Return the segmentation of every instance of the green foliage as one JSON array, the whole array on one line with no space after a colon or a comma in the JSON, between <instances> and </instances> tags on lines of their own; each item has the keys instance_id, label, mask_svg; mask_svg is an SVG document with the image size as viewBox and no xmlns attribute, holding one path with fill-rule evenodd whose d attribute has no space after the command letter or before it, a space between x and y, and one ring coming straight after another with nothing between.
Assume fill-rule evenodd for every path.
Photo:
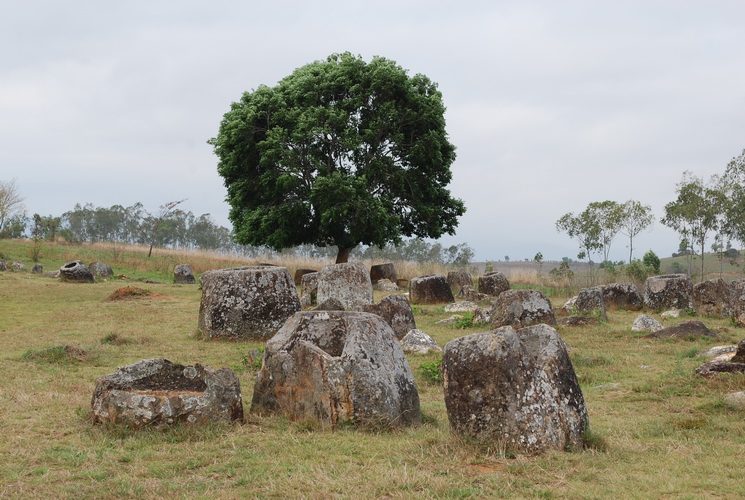
<instances>
[{"instance_id":1,"label":"green foliage","mask_svg":"<svg viewBox=\"0 0 745 500\"><path fill-rule=\"evenodd\" d=\"M442 384L443 380L442 375L442 358L434 361L421 363L418 370L426 382L435 385Z\"/></svg>"},{"instance_id":2,"label":"green foliage","mask_svg":"<svg viewBox=\"0 0 745 500\"><path fill-rule=\"evenodd\" d=\"M113 242L135 244L153 244L160 247L167 246L190 248L236 250L237 246L232 242L232 238L229 230L216 224L209 213L199 216L180 210L167 210L169 203L163 206L160 213L153 216L146 211L140 202L128 207L117 205L109 207L96 207L89 203L82 205L78 204L59 218L34 216L38 235L43 238L53 240L59 235L69 242ZM54 225L59 221L59 226Z\"/></svg>"},{"instance_id":3,"label":"green foliage","mask_svg":"<svg viewBox=\"0 0 745 500\"><path fill-rule=\"evenodd\" d=\"M597 220L596 221L587 210L576 216L571 213L564 214L556 223L557 231L567 233L569 237L576 239L580 247L580 251L578 254L578 259L590 258L592 252L601 248L600 241L600 233L601 229Z\"/></svg>"},{"instance_id":4,"label":"green foliage","mask_svg":"<svg viewBox=\"0 0 745 500\"><path fill-rule=\"evenodd\" d=\"M422 263L432 263L449 264L459 266L467 266L471 261L474 255L473 249L465 243L444 247L438 242L430 243L421 238L402 239L395 245L390 244L383 247L371 246L357 248L350 254L355 260L372 259L401 260Z\"/></svg>"},{"instance_id":5,"label":"green foliage","mask_svg":"<svg viewBox=\"0 0 745 500\"><path fill-rule=\"evenodd\" d=\"M645 266L642 262L637 259L631 262L624 267L624 274L630 279L635 282L640 283L644 282L647 278L649 274L649 268Z\"/></svg>"},{"instance_id":6,"label":"green foliage","mask_svg":"<svg viewBox=\"0 0 745 500\"><path fill-rule=\"evenodd\" d=\"M635 236L652 225L654 220L650 205L643 205L639 202L634 200L629 200L621 206L621 212L619 224L619 232L625 235L629 238L629 262L633 261L633 243Z\"/></svg>"},{"instance_id":7,"label":"green foliage","mask_svg":"<svg viewBox=\"0 0 745 500\"><path fill-rule=\"evenodd\" d=\"M730 161L725 170L723 181L723 188L726 194L724 208L725 217L722 229L724 234L742 243L745 243L745 148L741 153Z\"/></svg>"},{"instance_id":8,"label":"green foliage","mask_svg":"<svg viewBox=\"0 0 745 500\"><path fill-rule=\"evenodd\" d=\"M658 256L651 250L650 250L643 255L642 261L645 267L652 270L656 274L660 274L660 260Z\"/></svg>"},{"instance_id":9,"label":"green foliage","mask_svg":"<svg viewBox=\"0 0 745 500\"><path fill-rule=\"evenodd\" d=\"M244 367L250 369L254 370L258 370L261 368L265 347L260 347L257 349L252 349L248 354L241 356L241 362Z\"/></svg>"},{"instance_id":10,"label":"green foliage","mask_svg":"<svg viewBox=\"0 0 745 500\"><path fill-rule=\"evenodd\" d=\"M8 181L0 180L0 238L18 238L24 232L27 219L23 204L23 199L17 186L15 179Z\"/></svg>"},{"instance_id":11,"label":"green foliage","mask_svg":"<svg viewBox=\"0 0 745 500\"><path fill-rule=\"evenodd\" d=\"M459 217L466 211L463 202L451 197L446 187L452 177L450 166L455 158L455 148L447 139L442 98L437 86L423 75L408 76L395 62L377 56L369 63L346 52L301 67L273 87L261 86L253 92L246 92L224 117L217 136L209 141L219 159L218 170L225 181L237 241L244 244L263 245L279 250L306 243L339 247L338 260L344 261L350 250L359 244L383 247L405 236L437 238L443 234L453 234Z\"/></svg>"},{"instance_id":12,"label":"green foliage","mask_svg":"<svg viewBox=\"0 0 745 500\"><path fill-rule=\"evenodd\" d=\"M486 262L485 265L485 273L493 272L494 268L493 263L491 262Z\"/></svg>"},{"instance_id":13,"label":"green foliage","mask_svg":"<svg viewBox=\"0 0 745 500\"><path fill-rule=\"evenodd\" d=\"M687 268L682 265L681 263L676 261L671 264L671 271L675 274L683 274L687 273Z\"/></svg>"},{"instance_id":14,"label":"green foliage","mask_svg":"<svg viewBox=\"0 0 745 500\"><path fill-rule=\"evenodd\" d=\"M61 345L39 350L28 350L22 354L21 359L52 364L67 364L79 362L88 358L88 354L81 349L66 345Z\"/></svg>"},{"instance_id":15,"label":"green foliage","mask_svg":"<svg viewBox=\"0 0 745 500\"><path fill-rule=\"evenodd\" d=\"M569 260L562 260L562 261L558 268L554 268L548 273L553 278L559 280L571 280L574 276L574 272L570 269Z\"/></svg>"},{"instance_id":16,"label":"green foliage","mask_svg":"<svg viewBox=\"0 0 745 500\"><path fill-rule=\"evenodd\" d=\"M685 172L682 180L677 186L678 199L665 205L665 215L661 221L665 225L675 230L686 240L690 240L692 245L696 245L700 248L701 266L701 274L704 275L704 253L706 240L710 233L719 229L723 210L726 203L725 193L715 185L715 178L707 186L701 178L696 177L689 172Z\"/></svg>"},{"instance_id":17,"label":"green foliage","mask_svg":"<svg viewBox=\"0 0 745 500\"><path fill-rule=\"evenodd\" d=\"M458 316L453 323L454 327L460 329L464 329L471 328L474 323L474 313L469 311L461 314L459 318Z\"/></svg>"}]
</instances>

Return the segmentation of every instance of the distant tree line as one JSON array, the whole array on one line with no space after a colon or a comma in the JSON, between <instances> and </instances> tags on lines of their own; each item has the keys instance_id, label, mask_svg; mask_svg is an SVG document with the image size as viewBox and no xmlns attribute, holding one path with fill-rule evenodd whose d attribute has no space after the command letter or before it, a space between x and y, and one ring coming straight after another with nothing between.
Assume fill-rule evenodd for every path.
<instances>
[{"instance_id":1,"label":"distant tree line","mask_svg":"<svg viewBox=\"0 0 745 500\"><path fill-rule=\"evenodd\" d=\"M458 266L466 266L470 264L474 256L474 250L465 243L448 246L444 246L437 242L430 243L420 238L403 239L398 245L387 245L381 248L376 246L359 247L354 250L351 255L353 259L401 260L422 263L437 263Z\"/></svg>"},{"instance_id":2,"label":"distant tree line","mask_svg":"<svg viewBox=\"0 0 745 500\"><path fill-rule=\"evenodd\" d=\"M682 179L676 186L677 198L665 205L661 223L675 230L681 238L679 249L673 256L688 256L691 272L693 255L700 257L700 271L702 278L704 273L704 260L708 242L713 241L710 248L717 253L718 258L736 258L740 253L732 248L732 241L745 245L745 150L730 161L721 175L713 175L708 181L687 171L683 173ZM564 232L578 243L580 251L577 258L591 260L592 253L600 253L602 263L607 263L611 244L618 233L623 234L629 238L629 263L633 263L633 242L636 235L651 226L654 220L650 207L633 199L621 204L613 201L593 202L580 214L567 213L555 222L558 232Z\"/></svg>"},{"instance_id":3,"label":"distant tree line","mask_svg":"<svg viewBox=\"0 0 745 500\"><path fill-rule=\"evenodd\" d=\"M76 204L74 208L58 217L34 215L31 230L31 237L52 240L61 237L70 242L112 242L132 244L154 245L160 247L187 249L229 250L236 246L229 230L216 224L210 214L195 216L191 211L173 210L166 213L150 214L140 202L130 206L114 205L110 207L96 207L89 203L84 205Z\"/></svg>"},{"instance_id":4,"label":"distant tree line","mask_svg":"<svg viewBox=\"0 0 745 500\"><path fill-rule=\"evenodd\" d=\"M59 217L34 215L30 220L25 214L15 214L12 232L8 229L3 237L20 237L27 234L36 240L54 241L60 238L73 243L87 243L106 242L146 245L166 248L211 250L250 257L262 257L278 255L308 258L333 258L339 250L333 246L322 247L306 244L278 251L265 246L240 245L236 243L230 230L217 224L209 214L196 216L191 212L174 208L182 201L165 203L156 214L150 214L139 201L131 206L114 205L110 207L95 207L92 203L77 204ZM398 245L356 247L351 256L355 259L404 260L422 263L427 262L464 266L472 261L474 254L473 249L464 243L456 245L444 246L437 242L428 242L420 238L402 239Z\"/></svg>"}]
</instances>

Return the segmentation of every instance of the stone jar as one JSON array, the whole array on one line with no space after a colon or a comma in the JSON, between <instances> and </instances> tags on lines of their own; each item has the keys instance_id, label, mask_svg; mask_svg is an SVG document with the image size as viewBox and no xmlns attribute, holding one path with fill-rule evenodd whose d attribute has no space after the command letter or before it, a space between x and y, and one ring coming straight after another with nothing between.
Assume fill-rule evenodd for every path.
<instances>
[{"instance_id":1,"label":"stone jar","mask_svg":"<svg viewBox=\"0 0 745 500\"><path fill-rule=\"evenodd\" d=\"M378 427L399 427L419 424L421 420L419 397L411 370L404 354L390 327L377 315L353 311L309 311L296 313L266 345L262 366L255 385L251 411L260 414L282 414L293 420L317 422L325 428L333 429L341 423Z\"/></svg>"},{"instance_id":2,"label":"stone jar","mask_svg":"<svg viewBox=\"0 0 745 500\"><path fill-rule=\"evenodd\" d=\"M202 291L199 315L199 329L209 337L237 339L266 340L272 337L290 316L300 310L300 302L294 282L287 268L274 266L252 266L208 271L201 275Z\"/></svg>"}]
</instances>

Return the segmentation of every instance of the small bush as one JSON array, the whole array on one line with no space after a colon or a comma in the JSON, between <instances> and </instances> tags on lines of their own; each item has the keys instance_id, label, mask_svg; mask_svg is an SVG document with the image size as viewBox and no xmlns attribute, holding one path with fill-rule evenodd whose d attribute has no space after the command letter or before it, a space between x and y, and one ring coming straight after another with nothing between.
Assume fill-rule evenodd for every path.
<instances>
[{"instance_id":1,"label":"small bush","mask_svg":"<svg viewBox=\"0 0 745 500\"><path fill-rule=\"evenodd\" d=\"M241 360L243 367L248 369L257 370L261 369L264 352L264 346L259 348L250 350L246 355L242 356Z\"/></svg>"},{"instance_id":2,"label":"small bush","mask_svg":"<svg viewBox=\"0 0 745 500\"><path fill-rule=\"evenodd\" d=\"M473 327L474 323L474 316L473 312L464 312L461 317L457 317L453 323L454 327L460 329L464 329Z\"/></svg>"},{"instance_id":3,"label":"small bush","mask_svg":"<svg viewBox=\"0 0 745 500\"><path fill-rule=\"evenodd\" d=\"M658 256L651 250L650 250L643 255L642 261L645 267L654 271L654 273L659 274L660 272L660 260Z\"/></svg>"},{"instance_id":4,"label":"small bush","mask_svg":"<svg viewBox=\"0 0 745 500\"><path fill-rule=\"evenodd\" d=\"M73 362L79 362L85 360L89 355L82 349L67 345L61 345L39 350L27 350L20 359L40 362L44 362L52 364L65 364Z\"/></svg>"},{"instance_id":5,"label":"small bush","mask_svg":"<svg viewBox=\"0 0 745 500\"><path fill-rule=\"evenodd\" d=\"M630 279L635 282L640 283L644 282L647 278L649 274L649 270L643 263L638 260L634 260L624 267L624 274Z\"/></svg>"},{"instance_id":6,"label":"small bush","mask_svg":"<svg viewBox=\"0 0 745 500\"><path fill-rule=\"evenodd\" d=\"M431 384L436 385L442 384L443 381L441 368L442 364L442 360L441 358L435 361L427 362L422 362L419 368L419 373L421 374L425 381Z\"/></svg>"}]
</instances>

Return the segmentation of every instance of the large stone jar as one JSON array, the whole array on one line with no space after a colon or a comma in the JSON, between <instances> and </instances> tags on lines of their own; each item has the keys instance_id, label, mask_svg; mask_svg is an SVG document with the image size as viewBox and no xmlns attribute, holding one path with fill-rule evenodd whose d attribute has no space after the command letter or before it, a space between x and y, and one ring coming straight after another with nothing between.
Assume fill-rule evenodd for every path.
<instances>
[{"instance_id":1,"label":"large stone jar","mask_svg":"<svg viewBox=\"0 0 745 500\"><path fill-rule=\"evenodd\" d=\"M662 311L670 309L689 309L693 307L692 299L693 287L692 282L688 275L684 274L671 274L650 277L645 281L644 304L649 310Z\"/></svg>"},{"instance_id":2,"label":"large stone jar","mask_svg":"<svg viewBox=\"0 0 745 500\"><path fill-rule=\"evenodd\" d=\"M516 330L508 326L487 332L471 334L451 341L445 346L442 367L445 400L449 422L454 433L484 442L507 452L540 453L549 449L581 449L583 445L583 433L590 426L585 402L564 342L554 328L544 324L540 324Z\"/></svg>"},{"instance_id":3,"label":"large stone jar","mask_svg":"<svg viewBox=\"0 0 745 500\"><path fill-rule=\"evenodd\" d=\"M242 399L239 379L230 368L215 370L197 363L193 366L184 366L165 359L146 359L134 364L120 368L116 372L99 378L91 401L93 422L123 424L134 428L166 426L179 423L198 424L220 421L243 421Z\"/></svg>"},{"instance_id":4,"label":"large stone jar","mask_svg":"<svg viewBox=\"0 0 745 500\"><path fill-rule=\"evenodd\" d=\"M300 310L300 302L294 282L287 268L272 266L253 266L207 271L201 275L202 293L199 316L199 329L207 336L217 338L264 340L271 338L291 315Z\"/></svg>"},{"instance_id":5,"label":"large stone jar","mask_svg":"<svg viewBox=\"0 0 745 500\"><path fill-rule=\"evenodd\" d=\"M420 424L421 420L419 398L412 373L402 349L390 328L381 317L369 313L350 311L309 311L295 314L272 339L267 342L261 370L258 375L254 390L251 411L260 414L282 414L293 420L315 421L325 428L333 428L344 422L357 425L395 427Z\"/></svg>"},{"instance_id":6,"label":"large stone jar","mask_svg":"<svg viewBox=\"0 0 745 500\"><path fill-rule=\"evenodd\" d=\"M75 260L67 263L60 268L60 277L63 281L77 283L93 283L95 280L93 275L89 268L81 260Z\"/></svg>"},{"instance_id":7,"label":"large stone jar","mask_svg":"<svg viewBox=\"0 0 745 500\"><path fill-rule=\"evenodd\" d=\"M362 262L354 261L355 262L342 263L326 266L319 273L318 278L317 301L319 305L330 299L335 299L347 310L354 310L373 303L373 288L370 275Z\"/></svg>"}]
</instances>

